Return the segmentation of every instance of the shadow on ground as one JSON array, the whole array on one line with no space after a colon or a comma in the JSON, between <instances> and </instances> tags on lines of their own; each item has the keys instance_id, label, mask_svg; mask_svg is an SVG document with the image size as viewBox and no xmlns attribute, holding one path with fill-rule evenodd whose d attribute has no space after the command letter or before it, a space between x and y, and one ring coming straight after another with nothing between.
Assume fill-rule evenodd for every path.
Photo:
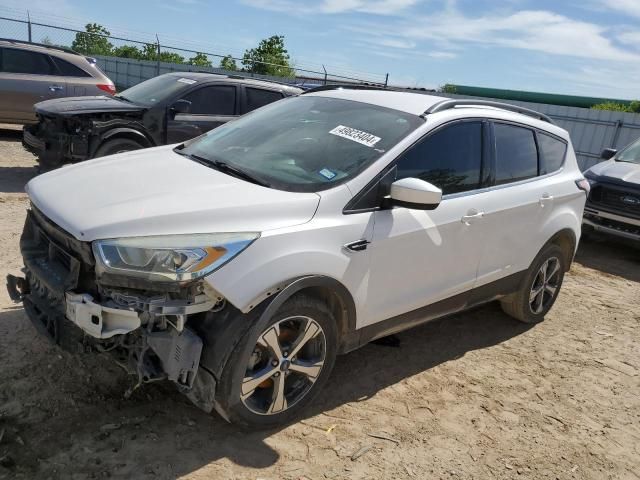
<instances>
[{"instance_id":1,"label":"shadow on ground","mask_svg":"<svg viewBox=\"0 0 640 480\"><path fill-rule=\"evenodd\" d=\"M0 128L0 141L22 141L22 128L19 126L15 126L15 128Z\"/></svg>"},{"instance_id":2,"label":"shadow on ground","mask_svg":"<svg viewBox=\"0 0 640 480\"><path fill-rule=\"evenodd\" d=\"M218 415L208 415L194 407L168 384L148 385L134 393L130 400L122 400L125 378L106 358L61 354L58 350L43 343L43 348L33 348L37 355L27 360L31 365L11 365L11 353L7 352L0 378L1 384L10 385L27 372L33 376L34 388L31 394L4 388L0 395L0 405L36 403L35 410L27 414L0 416L0 428L19 432L26 446L14 445L8 449L16 462L15 473L47 476L54 472L56 463L75 462L74 471L80 474L132 477L177 478L224 458L242 466L262 468L274 465L280 455L264 441L280 430L262 431L243 431L226 423ZM304 415L310 417L346 404L362 402L388 386L448 361L464 356L467 352L496 345L526 331L531 326L516 322L504 315L498 305L489 305L469 312L433 322L398 335L401 343L398 348L370 345L339 358L329 382ZM5 323L28 322L22 310L0 312L0 330ZM56 391L40 404L38 385L48 385ZM53 363L52 375L45 382L40 364ZM20 334L35 335L30 326ZM20 372L7 379L8 371ZM105 424L118 426L105 430Z\"/></svg>"},{"instance_id":3,"label":"shadow on ground","mask_svg":"<svg viewBox=\"0 0 640 480\"><path fill-rule=\"evenodd\" d=\"M25 186L27 182L37 175L38 173L34 167L25 167L18 166L14 167L0 167L0 193L25 193Z\"/></svg>"},{"instance_id":4,"label":"shadow on ground","mask_svg":"<svg viewBox=\"0 0 640 480\"><path fill-rule=\"evenodd\" d=\"M576 256L575 261L584 266L595 269L608 274L622 277L628 280L640 283L640 245L635 245L628 241L619 240L615 237L593 233L587 238L582 239Z\"/></svg>"}]
</instances>

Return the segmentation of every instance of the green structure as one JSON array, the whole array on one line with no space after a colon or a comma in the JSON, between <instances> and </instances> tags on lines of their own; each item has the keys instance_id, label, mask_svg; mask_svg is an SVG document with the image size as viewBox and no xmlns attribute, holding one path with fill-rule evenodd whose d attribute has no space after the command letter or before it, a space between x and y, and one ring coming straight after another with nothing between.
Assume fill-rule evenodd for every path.
<instances>
[{"instance_id":1,"label":"green structure","mask_svg":"<svg viewBox=\"0 0 640 480\"><path fill-rule=\"evenodd\" d=\"M449 84L445 88L446 92L469 96L493 98L507 100L512 100L557 105L590 108L595 105L607 102L612 102L624 105L628 105L632 102L628 100L588 97L523 91L456 85Z\"/></svg>"}]
</instances>

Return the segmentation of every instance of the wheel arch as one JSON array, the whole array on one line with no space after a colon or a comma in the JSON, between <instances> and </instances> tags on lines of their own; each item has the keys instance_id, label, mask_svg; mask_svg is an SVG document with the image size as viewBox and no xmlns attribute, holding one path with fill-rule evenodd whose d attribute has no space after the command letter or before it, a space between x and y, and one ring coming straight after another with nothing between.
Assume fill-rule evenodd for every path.
<instances>
[{"instance_id":1,"label":"wheel arch","mask_svg":"<svg viewBox=\"0 0 640 480\"><path fill-rule=\"evenodd\" d=\"M553 235L542 248L552 244L559 246L565 254L566 269L569 270L574 258L577 246L577 235L571 228L564 228Z\"/></svg>"},{"instance_id":2,"label":"wheel arch","mask_svg":"<svg viewBox=\"0 0 640 480\"><path fill-rule=\"evenodd\" d=\"M107 131L99 137L99 140L93 150L92 154L94 154L108 141L120 138L132 140L141 144L145 148L155 146L155 144L149 137L139 130L129 127L117 127L119 128L114 128Z\"/></svg>"},{"instance_id":3,"label":"wheel arch","mask_svg":"<svg viewBox=\"0 0 640 480\"><path fill-rule=\"evenodd\" d=\"M354 300L348 289L339 281L330 277L319 275L312 275L299 278L292 281L271 299L261 315L261 320L269 318L290 298L297 294L304 294L325 302L336 320L339 337L339 347L350 332L354 331L356 327L356 309Z\"/></svg>"}]
</instances>

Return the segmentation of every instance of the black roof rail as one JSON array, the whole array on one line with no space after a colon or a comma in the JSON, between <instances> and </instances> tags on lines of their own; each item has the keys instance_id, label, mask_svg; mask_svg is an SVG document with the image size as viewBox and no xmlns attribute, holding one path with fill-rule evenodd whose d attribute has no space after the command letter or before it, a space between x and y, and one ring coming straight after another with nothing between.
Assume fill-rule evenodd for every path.
<instances>
[{"instance_id":1,"label":"black roof rail","mask_svg":"<svg viewBox=\"0 0 640 480\"><path fill-rule=\"evenodd\" d=\"M13 39L4 38L0 38L0 41L3 41L15 44L27 45L31 45L41 47L49 48L57 50L76 55L83 56L81 53L75 51L70 48L61 46L25 41Z\"/></svg>"},{"instance_id":2,"label":"black roof rail","mask_svg":"<svg viewBox=\"0 0 640 480\"><path fill-rule=\"evenodd\" d=\"M514 112L533 117L542 121L552 124L554 123L549 116L527 108L505 103L485 100L463 99L450 99L448 100L444 100L433 105L426 110L423 115L431 114L451 109L460 106L467 106L471 107L476 106L485 106Z\"/></svg>"},{"instance_id":3,"label":"black roof rail","mask_svg":"<svg viewBox=\"0 0 640 480\"><path fill-rule=\"evenodd\" d=\"M313 88L303 92L303 94L319 92L339 89L362 90L392 90L382 85L378 86L379 85L353 84L331 84L329 85L325 85Z\"/></svg>"}]
</instances>

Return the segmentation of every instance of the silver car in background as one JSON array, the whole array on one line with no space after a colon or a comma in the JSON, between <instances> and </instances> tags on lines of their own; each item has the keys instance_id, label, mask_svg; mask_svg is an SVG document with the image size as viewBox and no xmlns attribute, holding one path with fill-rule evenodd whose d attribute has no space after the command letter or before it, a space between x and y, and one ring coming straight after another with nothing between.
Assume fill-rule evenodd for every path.
<instances>
[{"instance_id":1,"label":"silver car in background","mask_svg":"<svg viewBox=\"0 0 640 480\"><path fill-rule=\"evenodd\" d=\"M0 39L0 123L28 124L37 122L33 104L45 100L63 97L97 95L112 95L116 93L115 85L98 67L95 60L63 47Z\"/></svg>"}]
</instances>

